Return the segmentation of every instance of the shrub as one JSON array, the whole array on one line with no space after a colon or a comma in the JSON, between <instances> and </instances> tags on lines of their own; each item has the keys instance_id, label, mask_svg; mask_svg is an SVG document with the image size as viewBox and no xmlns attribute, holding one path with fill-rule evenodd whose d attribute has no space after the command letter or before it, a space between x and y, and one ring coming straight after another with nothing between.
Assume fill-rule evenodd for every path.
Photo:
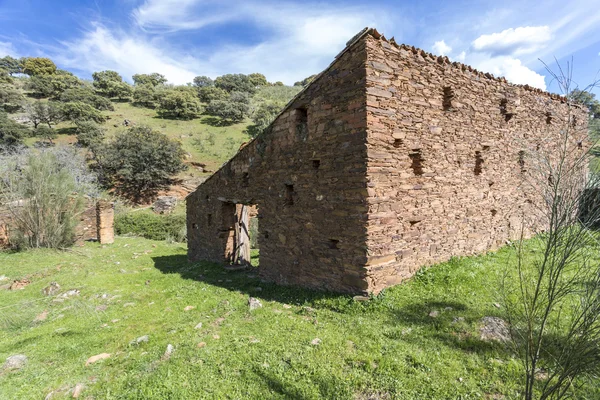
<instances>
[{"instance_id":1,"label":"shrub","mask_svg":"<svg viewBox=\"0 0 600 400\"><path fill-rule=\"evenodd\" d=\"M76 121L77 130L76 131L78 144L82 146L87 147L94 148L102 143L104 139L105 135L105 130L101 126L96 123L92 121Z\"/></svg>"},{"instance_id":2,"label":"shrub","mask_svg":"<svg viewBox=\"0 0 600 400\"><path fill-rule=\"evenodd\" d=\"M228 92L223 89L212 86L202 86L198 88L198 96L201 101L205 103L209 103L214 100L225 100L229 98Z\"/></svg>"},{"instance_id":3,"label":"shrub","mask_svg":"<svg viewBox=\"0 0 600 400\"><path fill-rule=\"evenodd\" d=\"M10 153L22 146L22 139L30 134L30 130L25 126L16 122L9 118L5 112L0 111L0 154L6 153Z\"/></svg>"},{"instance_id":4,"label":"shrub","mask_svg":"<svg viewBox=\"0 0 600 400\"><path fill-rule=\"evenodd\" d=\"M75 240L75 227L85 204L84 195L97 195L94 176L88 172L85 159L73 150L63 146L45 150L29 150L3 157L0 161L0 202L7 206L12 218L15 234L10 239L20 247L38 247L59 248L72 245Z\"/></svg>"},{"instance_id":5,"label":"shrub","mask_svg":"<svg viewBox=\"0 0 600 400\"><path fill-rule=\"evenodd\" d=\"M7 112L15 112L22 108L23 103L24 104L25 100L24 96L17 90L11 86L5 85L0 84L0 108Z\"/></svg>"},{"instance_id":6,"label":"shrub","mask_svg":"<svg viewBox=\"0 0 600 400\"><path fill-rule=\"evenodd\" d=\"M131 234L153 240L163 240L172 239L179 242L186 241L186 216L183 214L175 214L161 215L142 212L129 212L131 213L119 214L115 217L115 232L120 235Z\"/></svg>"},{"instance_id":7,"label":"shrub","mask_svg":"<svg viewBox=\"0 0 600 400\"><path fill-rule=\"evenodd\" d=\"M224 123L230 123L241 122L249 113L249 96L243 92L232 92L228 100L214 100L209 103L206 112L211 115L220 117Z\"/></svg>"},{"instance_id":8,"label":"shrub","mask_svg":"<svg viewBox=\"0 0 600 400\"><path fill-rule=\"evenodd\" d=\"M226 74L215 79L214 83L217 88L220 88L230 93L235 91L242 92L246 92L252 94L256 91L256 87L253 83L251 78L247 75L241 74Z\"/></svg>"}]
</instances>

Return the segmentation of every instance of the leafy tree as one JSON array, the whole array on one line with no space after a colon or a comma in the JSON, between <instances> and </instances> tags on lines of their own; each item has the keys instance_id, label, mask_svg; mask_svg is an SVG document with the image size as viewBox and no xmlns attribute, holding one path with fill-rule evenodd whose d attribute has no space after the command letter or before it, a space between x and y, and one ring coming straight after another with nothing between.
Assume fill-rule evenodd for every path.
<instances>
[{"instance_id":1,"label":"leafy tree","mask_svg":"<svg viewBox=\"0 0 600 400\"><path fill-rule=\"evenodd\" d=\"M105 122L105 117L96 109L90 105L82 102L66 102L62 107L62 115L63 119L71 121L93 121L99 123Z\"/></svg>"},{"instance_id":2,"label":"leafy tree","mask_svg":"<svg viewBox=\"0 0 600 400\"><path fill-rule=\"evenodd\" d=\"M22 66L20 61L8 55L0 59L0 69L4 69L5 70L11 75L19 73L23 72L22 71Z\"/></svg>"},{"instance_id":3,"label":"leafy tree","mask_svg":"<svg viewBox=\"0 0 600 400\"><path fill-rule=\"evenodd\" d=\"M133 101L134 103L145 107L152 108L155 106L156 93L153 85L149 84L142 84L134 86L133 97Z\"/></svg>"},{"instance_id":4,"label":"leafy tree","mask_svg":"<svg viewBox=\"0 0 600 400\"><path fill-rule=\"evenodd\" d=\"M40 57L31 57L23 59L22 63L23 69L23 73L32 76L45 75L49 75L53 74L57 71L57 67L52 60L48 58Z\"/></svg>"},{"instance_id":5,"label":"leafy tree","mask_svg":"<svg viewBox=\"0 0 600 400\"><path fill-rule=\"evenodd\" d=\"M253 73L248 75L248 77L250 81L255 87L268 85L268 82L266 78L263 74L257 73Z\"/></svg>"},{"instance_id":6,"label":"leafy tree","mask_svg":"<svg viewBox=\"0 0 600 400\"><path fill-rule=\"evenodd\" d=\"M252 82L248 76L243 74L227 74L216 78L215 82L215 86L224 90L230 93L235 91L242 92L246 92L252 94L256 91L256 86Z\"/></svg>"},{"instance_id":7,"label":"leafy tree","mask_svg":"<svg viewBox=\"0 0 600 400\"><path fill-rule=\"evenodd\" d=\"M277 81L273 83L273 86L285 86L283 82L279 81Z\"/></svg>"},{"instance_id":8,"label":"leafy tree","mask_svg":"<svg viewBox=\"0 0 600 400\"><path fill-rule=\"evenodd\" d=\"M204 76L196 76L193 80L193 85L199 88L209 87L214 86L214 82L210 77Z\"/></svg>"},{"instance_id":9,"label":"leafy tree","mask_svg":"<svg viewBox=\"0 0 600 400\"><path fill-rule=\"evenodd\" d=\"M306 86L313 81L316 76L316 74L314 74L300 81L294 83L294 86Z\"/></svg>"},{"instance_id":10,"label":"leafy tree","mask_svg":"<svg viewBox=\"0 0 600 400\"><path fill-rule=\"evenodd\" d=\"M93 80L93 85L96 90L101 94L107 97L111 98L117 96L118 89L123 82L122 77L115 71L107 70L105 71L95 72L92 74Z\"/></svg>"},{"instance_id":11,"label":"leafy tree","mask_svg":"<svg viewBox=\"0 0 600 400\"><path fill-rule=\"evenodd\" d=\"M21 146L23 137L28 136L30 132L27 127L12 120L8 116L4 111L0 111L0 154L13 152Z\"/></svg>"},{"instance_id":12,"label":"leafy tree","mask_svg":"<svg viewBox=\"0 0 600 400\"><path fill-rule=\"evenodd\" d=\"M229 93L223 89L212 86L204 86L198 88L198 96L201 101L205 103L209 103L214 100L225 100L229 97Z\"/></svg>"},{"instance_id":13,"label":"leafy tree","mask_svg":"<svg viewBox=\"0 0 600 400\"><path fill-rule=\"evenodd\" d=\"M96 123L92 121L75 121L77 128L76 132L78 144L85 147L89 147L93 149L97 148L103 141L105 136L105 130L101 126Z\"/></svg>"},{"instance_id":14,"label":"leafy tree","mask_svg":"<svg viewBox=\"0 0 600 400\"><path fill-rule=\"evenodd\" d=\"M570 97L576 101L581 103L587 107L590 112L590 116L595 119L600 119L600 102L595 98L595 94L584 90L575 89L570 93Z\"/></svg>"},{"instance_id":15,"label":"leafy tree","mask_svg":"<svg viewBox=\"0 0 600 400\"><path fill-rule=\"evenodd\" d=\"M48 126L40 126L33 130L33 136L36 137L40 138L47 141L48 142L52 145L53 145L53 139L55 139L57 135L56 131L50 127Z\"/></svg>"},{"instance_id":16,"label":"leafy tree","mask_svg":"<svg viewBox=\"0 0 600 400\"><path fill-rule=\"evenodd\" d=\"M233 92L227 100L215 100L210 102L207 108L206 112L211 115L220 117L224 124L240 122L249 114L249 94L242 92Z\"/></svg>"},{"instance_id":17,"label":"leafy tree","mask_svg":"<svg viewBox=\"0 0 600 400\"><path fill-rule=\"evenodd\" d=\"M104 97L97 95L91 88L87 87L78 87L76 88L68 89L63 92L60 96L59 100L62 102L82 102L90 105L98 110L106 110L113 111L114 107L111 101Z\"/></svg>"},{"instance_id":18,"label":"leafy tree","mask_svg":"<svg viewBox=\"0 0 600 400\"><path fill-rule=\"evenodd\" d=\"M46 98L51 97L54 91L54 87L51 81L50 75L39 75L35 76L32 76L27 82L25 86L26 89L31 91L33 96L40 98Z\"/></svg>"},{"instance_id":19,"label":"leafy tree","mask_svg":"<svg viewBox=\"0 0 600 400\"><path fill-rule=\"evenodd\" d=\"M61 70L57 70L54 74L50 75L46 74L40 75L36 75L30 78L27 83L26 88L32 91L35 96L40 98L57 97L66 90L78 87L82 85L82 82L70 72Z\"/></svg>"},{"instance_id":20,"label":"leafy tree","mask_svg":"<svg viewBox=\"0 0 600 400\"><path fill-rule=\"evenodd\" d=\"M55 124L61 121L63 116L63 111L58 103L50 101L51 102L43 102L38 100L27 105L26 108L27 116L30 122L33 123L35 129L37 129L40 124L46 124L50 128L52 128L52 124Z\"/></svg>"},{"instance_id":21,"label":"leafy tree","mask_svg":"<svg viewBox=\"0 0 600 400\"><path fill-rule=\"evenodd\" d=\"M184 88L175 88L164 91L158 99L158 107L157 111L160 117L164 118L183 119L192 119L198 117L203 111L202 106L193 92Z\"/></svg>"},{"instance_id":22,"label":"leafy tree","mask_svg":"<svg viewBox=\"0 0 600 400\"><path fill-rule=\"evenodd\" d=\"M115 82L110 84L110 93L113 95L110 97L117 97L120 101L128 99L132 96L133 89L130 85L125 82L121 82L119 83Z\"/></svg>"},{"instance_id":23,"label":"leafy tree","mask_svg":"<svg viewBox=\"0 0 600 400\"><path fill-rule=\"evenodd\" d=\"M136 74L132 77L135 85L150 85L154 87L159 85L163 85L167 83L167 80L164 75L157 73L153 73L149 74Z\"/></svg>"},{"instance_id":24,"label":"leafy tree","mask_svg":"<svg viewBox=\"0 0 600 400\"><path fill-rule=\"evenodd\" d=\"M22 108L22 106L25 101L25 99L21 92L17 90L13 87L9 85L0 85L0 108L7 112L15 112Z\"/></svg>"},{"instance_id":25,"label":"leafy tree","mask_svg":"<svg viewBox=\"0 0 600 400\"><path fill-rule=\"evenodd\" d=\"M146 126L137 126L118 134L114 138L99 149L97 159L98 165L103 172L106 183L113 185L118 185L121 191L139 198L153 194L156 190L165 186L169 183L172 176L186 169L186 166L183 161L185 153L181 147L181 143L170 139L165 135Z\"/></svg>"},{"instance_id":26,"label":"leafy tree","mask_svg":"<svg viewBox=\"0 0 600 400\"><path fill-rule=\"evenodd\" d=\"M274 119L279 113L282 109L281 105L273 103L261 103L253 114L252 119L256 130L260 133L272 123Z\"/></svg>"}]
</instances>

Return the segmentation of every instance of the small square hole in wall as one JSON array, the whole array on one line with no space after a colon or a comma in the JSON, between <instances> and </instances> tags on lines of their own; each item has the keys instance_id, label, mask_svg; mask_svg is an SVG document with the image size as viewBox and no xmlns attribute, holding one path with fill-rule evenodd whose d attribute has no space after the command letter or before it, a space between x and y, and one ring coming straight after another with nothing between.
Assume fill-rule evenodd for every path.
<instances>
[{"instance_id":1,"label":"small square hole in wall","mask_svg":"<svg viewBox=\"0 0 600 400\"><path fill-rule=\"evenodd\" d=\"M198 229L198 225L196 223L192 223L192 229L196 230Z\"/></svg>"},{"instance_id":2,"label":"small square hole in wall","mask_svg":"<svg viewBox=\"0 0 600 400\"><path fill-rule=\"evenodd\" d=\"M291 184L285 184L285 205L289 205L290 206L294 204L294 197L295 193L294 190L294 186Z\"/></svg>"},{"instance_id":3,"label":"small square hole in wall","mask_svg":"<svg viewBox=\"0 0 600 400\"><path fill-rule=\"evenodd\" d=\"M206 195L205 198L206 200L210 200L210 195Z\"/></svg>"},{"instance_id":4,"label":"small square hole in wall","mask_svg":"<svg viewBox=\"0 0 600 400\"><path fill-rule=\"evenodd\" d=\"M320 167L320 160L316 159L312 160L312 165L313 169L318 170Z\"/></svg>"},{"instance_id":5,"label":"small square hole in wall","mask_svg":"<svg viewBox=\"0 0 600 400\"><path fill-rule=\"evenodd\" d=\"M328 247L331 249L339 249L339 240L335 239L329 239L328 242Z\"/></svg>"},{"instance_id":6,"label":"small square hole in wall","mask_svg":"<svg viewBox=\"0 0 600 400\"><path fill-rule=\"evenodd\" d=\"M525 154L526 154L524 150L520 150L518 154L518 163L520 167L520 172L524 173L525 171L526 173L525 164Z\"/></svg>"},{"instance_id":7,"label":"small square hole in wall","mask_svg":"<svg viewBox=\"0 0 600 400\"><path fill-rule=\"evenodd\" d=\"M480 151L476 151L475 154L475 162L474 173L475 175L479 175L482 173L484 160Z\"/></svg>"},{"instance_id":8,"label":"small square hole in wall","mask_svg":"<svg viewBox=\"0 0 600 400\"><path fill-rule=\"evenodd\" d=\"M500 111L501 113L504 117L505 121L508 122L513 118L514 114L515 113L512 113L508 112L508 100L506 99L502 99L500 103Z\"/></svg>"},{"instance_id":9,"label":"small square hole in wall","mask_svg":"<svg viewBox=\"0 0 600 400\"><path fill-rule=\"evenodd\" d=\"M491 210L490 210L492 217L496 216L497 214L497 210L493 209Z\"/></svg>"},{"instance_id":10,"label":"small square hole in wall","mask_svg":"<svg viewBox=\"0 0 600 400\"><path fill-rule=\"evenodd\" d=\"M212 214L207 214L207 224L208 226L212 226Z\"/></svg>"},{"instance_id":11,"label":"small square hole in wall","mask_svg":"<svg viewBox=\"0 0 600 400\"><path fill-rule=\"evenodd\" d=\"M402 146L403 144L403 140L401 139L394 139L393 147L398 148Z\"/></svg>"},{"instance_id":12,"label":"small square hole in wall","mask_svg":"<svg viewBox=\"0 0 600 400\"><path fill-rule=\"evenodd\" d=\"M546 112L545 117L546 115L546 123L547 125L551 125L552 123L552 113L550 112Z\"/></svg>"},{"instance_id":13,"label":"small square hole in wall","mask_svg":"<svg viewBox=\"0 0 600 400\"><path fill-rule=\"evenodd\" d=\"M445 111L453 111L453 107L452 102L455 96L454 92L452 88L448 86L444 87L443 88L443 100L442 104L444 112Z\"/></svg>"},{"instance_id":14,"label":"small square hole in wall","mask_svg":"<svg viewBox=\"0 0 600 400\"><path fill-rule=\"evenodd\" d=\"M577 117L574 115L572 115L571 118L571 125L572 127L576 127L577 125Z\"/></svg>"},{"instance_id":15,"label":"small square hole in wall","mask_svg":"<svg viewBox=\"0 0 600 400\"><path fill-rule=\"evenodd\" d=\"M242 178L242 186L244 187L248 187L249 185L249 174L248 172L244 172Z\"/></svg>"},{"instance_id":16,"label":"small square hole in wall","mask_svg":"<svg viewBox=\"0 0 600 400\"><path fill-rule=\"evenodd\" d=\"M413 153L409 153L409 157L411 160L411 167L414 173L414 175L419 176L423 175L423 162L425 161L422 156L421 149L413 149Z\"/></svg>"},{"instance_id":17,"label":"small square hole in wall","mask_svg":"<svg viewBox=\"0 0 600 400\"><path fill-rule=\"evenodd\" d=\"M269 238L269 233L268 231L264 231L263 236L266 240L267 239Z\"/></svg>"}]
</instances>

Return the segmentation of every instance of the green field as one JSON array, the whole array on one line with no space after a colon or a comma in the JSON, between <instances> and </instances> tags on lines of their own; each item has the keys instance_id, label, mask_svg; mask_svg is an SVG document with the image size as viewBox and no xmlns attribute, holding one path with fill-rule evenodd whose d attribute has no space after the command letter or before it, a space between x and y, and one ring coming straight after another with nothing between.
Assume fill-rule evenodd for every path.
<instances>
[{"instance_id":1,"label":"green field","mask_svg":"<svg viewBox=\"0 0 600 400\"><path fill-rule=\"evenodd\" d=\"M134 238L119 237L113 245L90 243L67 252L41 250L18 253L0 253L0 275L8 277L1 284L25 278L32 282L22 290L0 290L0 361L16 353L28 356L28 362L22 370L0 373L0 399L40 399L53 392L53 399L71 397L70 391L79 383L85 386L82 398L111 399L247 399L505 399L518 398L520 363L502 343L481 341L479 335L481 317L503 314L496 306L497 289L504 270L515 261L514 249L509 247L490 255L452 260L419 273L410 282L387 290L369 302L356 302L351 296L320 293L262 283L254 271L226 272L216 265L205 263L187 264L185 245ZM77 288L81 294L68 297L42 295L42 289L54 281L59 283L62 293ZM575 393L576 398L598 398L599 392L584 386L585 391ZM109 352L110 358L85 366L88 357ZM250 295L262 301L263 307L252 311L247 307ZM169 343L175 350L168 359L163 356ZM136 339L148 334L148 342L135 343ZM45 312L47 318L36 321Z\"/></svg>"}]
</instances>

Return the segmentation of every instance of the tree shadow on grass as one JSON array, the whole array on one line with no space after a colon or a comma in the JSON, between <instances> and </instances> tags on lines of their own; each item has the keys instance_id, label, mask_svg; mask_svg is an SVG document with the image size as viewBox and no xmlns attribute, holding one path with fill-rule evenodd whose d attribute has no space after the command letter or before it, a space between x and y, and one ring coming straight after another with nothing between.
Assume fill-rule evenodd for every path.
<instances>
[{"instance_id":1,"label":"tree shadow on grass","mask_svg":"<svg viewBox=\"0 0 600 400\"><path fill-rule=\"evenodd\" d=\"M402 309L393 311L390 315L390 324L414 325L427 328L428 336L435 339L444 345L470 353L476 353L488 355L496 355L500 353L507 353L507 345L497 342L491 342L480 339L478 333L474 333L472 329L473 324L478 325L480 320L484 316L470 308L466 304L456 301L424 301L412 303L402 307ZM422 337L415 338L408 334L402 340L421 340Z\"/></svg>"},{"instance_id":2,"label":"tree shadow on grass","mask_svg":"<svg viewBox=\"0 0 600 400\"><path fill-rule=\"evenodd\" d=\"M153 257L154 266L164 274L179 274L182 278L194 280L225 288L229 290L241 292L250 296L256 296L267 300L290 304L301 305L308 303L313 303L320 300L333 300L345 302L352 302L352 296L329 292L306 289L294 286L283 286L261 281L258 276L258 267L251 267L245 270L233 271L225 270L221 264L206 262L188 263L186 255L170 255L168 256ZM334 302L329 306L322 303L316 308L328 308L335 309Z\"/></svg>"}]
</instances>

